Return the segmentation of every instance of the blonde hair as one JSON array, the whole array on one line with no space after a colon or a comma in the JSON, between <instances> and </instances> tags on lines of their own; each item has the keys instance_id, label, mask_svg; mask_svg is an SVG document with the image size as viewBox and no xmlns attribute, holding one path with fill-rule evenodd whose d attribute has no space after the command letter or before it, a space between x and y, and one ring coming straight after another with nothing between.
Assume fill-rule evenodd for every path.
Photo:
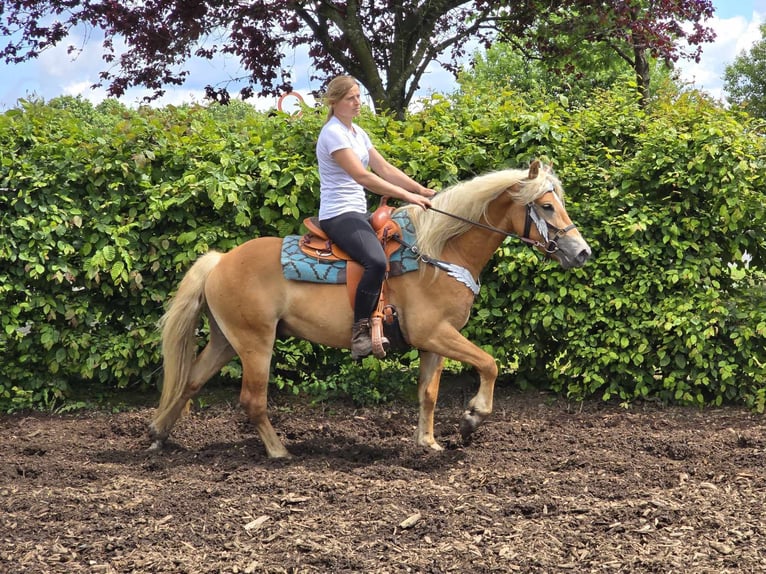
<instances>
[{"instance_id":1,"label":"blonde hair","mask_svg":"<svg viewBox=\"0 0 766 574\"><path fill-rule=\"evenodd\" d=\"M351 76L346 75L342 75L336 77L330 81L324 95L324 102L328 107L328 114L325 123L331 119L334 115L334 105L343 99L344 96L355 86L359 85L356 79Z\"/></svg>"}]
</instances>

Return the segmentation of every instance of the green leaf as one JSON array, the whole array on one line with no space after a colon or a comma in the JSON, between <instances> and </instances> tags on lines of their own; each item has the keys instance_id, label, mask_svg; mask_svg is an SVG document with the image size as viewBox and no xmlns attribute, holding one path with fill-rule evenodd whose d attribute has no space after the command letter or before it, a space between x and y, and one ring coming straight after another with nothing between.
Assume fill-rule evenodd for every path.
<instances>
[{"instance_id":1,"label":"green leaf","mask_svg":"<svg viewBox=\"0 0 766 574\"><path fill-rule=\"evenodd\" d=\"M110 245L107 245L102 248L101 252L105 261L110 262L114 260L116 256L116 251L114 247Z\"/></svg>"},{"instance_id":2,"label":"green leaf","mask_svg":"<svg viewBox=\"0 0 766 574\"><path fill-rule=\"evenodd\" d=\"M125 273L125 264L121 261L117 261L112 265L110 273L111 277L114 282L118 282L118 279L121 279L123 274Z\"/></svg>"}]
</instances>

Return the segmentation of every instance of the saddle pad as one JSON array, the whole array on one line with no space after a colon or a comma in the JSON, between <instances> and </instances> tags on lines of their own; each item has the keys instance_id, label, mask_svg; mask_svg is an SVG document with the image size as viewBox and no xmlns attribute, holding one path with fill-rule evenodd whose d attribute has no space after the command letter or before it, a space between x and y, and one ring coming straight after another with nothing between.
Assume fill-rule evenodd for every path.
<instances>
[{"instance_id":1,"label":"saddle pad","mask_svg":"<svg viewBox=\"0 0 766 574\"><path fill-rule=\"evenodd\" d=\"M319 283L342 284L346 282L346 261L326 261L304 254L300 248L301 235L290 235L283 239L281 258L282 267L285 278L293 280ZM401 275L418 269L419 261L416 255L409 249L405 247L401 247L391 255L389 276ZM414 227L405 211L394 213L393 217L401 227L403 241L410 246L415 243L415 236Z\"/></svg>"}]
</instances>

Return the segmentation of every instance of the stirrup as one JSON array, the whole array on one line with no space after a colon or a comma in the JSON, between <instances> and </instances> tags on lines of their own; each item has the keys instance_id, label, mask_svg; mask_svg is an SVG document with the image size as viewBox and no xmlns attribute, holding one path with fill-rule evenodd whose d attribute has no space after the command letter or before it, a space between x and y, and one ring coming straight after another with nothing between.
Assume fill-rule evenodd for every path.
<instances>
[{"instance_id":1,"label":"stirrup","mask_svg":"<svg viewBox=\"0 0 766 574\"><path fill-rule=\"evenodd\" d=\"M370 324L370 332L372 344L372 352L375 357L379 359L384 358L390 345L389 340L383 335L383 318L381 314L377 313L373 315Z\"/></svg>"}]
</instances>

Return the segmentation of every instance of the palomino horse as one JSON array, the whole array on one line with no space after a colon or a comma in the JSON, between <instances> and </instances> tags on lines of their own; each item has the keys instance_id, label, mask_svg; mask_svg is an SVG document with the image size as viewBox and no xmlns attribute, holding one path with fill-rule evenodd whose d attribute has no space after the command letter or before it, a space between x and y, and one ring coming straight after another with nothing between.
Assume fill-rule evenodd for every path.
<instances>
[{"instance_id":1,"label":"palomino horse","mask_svg":"<svg viewBox=\"0 0 766 574\"><path fill-rule=\"evenodd\" d=\"M480 376L480 386L464 413L460 431L465 441L492 411L494 386L498 371L494 358L463 337L459 330L467 323L481 271L506 236L516 236L537 247L565 268L582 267L592 253L565 211L561 185L550 169L535 160L528 170L507 170L490 173L458 184L434 196L430 211L407 205L416 231L420 270L387 279L387 300L397 308L403 338L420 352L420 369L418 381L419 417L416 439L418 444L436 450L442 449L433 436L434 415L444 357L472 365ZM164 381L160 403L150 427L153 451L161 448L188 401L198 393L203 385L237 354L241 359L243 375L240 401L264 443L268 457L290 457L267 416L267 390L273 346L278 336L293 336L331 347L349 348L353 316L345 286L287 280L281 270L280 253L283 239L263 236L249 241L226 253L210 252L199 258L184 277L175 296L161 322ZM204 311L210 322L210 341L197 357L195 333ZM435 258L448 265L437 268L429 264Z\"/></svg>"}]
</instances>

